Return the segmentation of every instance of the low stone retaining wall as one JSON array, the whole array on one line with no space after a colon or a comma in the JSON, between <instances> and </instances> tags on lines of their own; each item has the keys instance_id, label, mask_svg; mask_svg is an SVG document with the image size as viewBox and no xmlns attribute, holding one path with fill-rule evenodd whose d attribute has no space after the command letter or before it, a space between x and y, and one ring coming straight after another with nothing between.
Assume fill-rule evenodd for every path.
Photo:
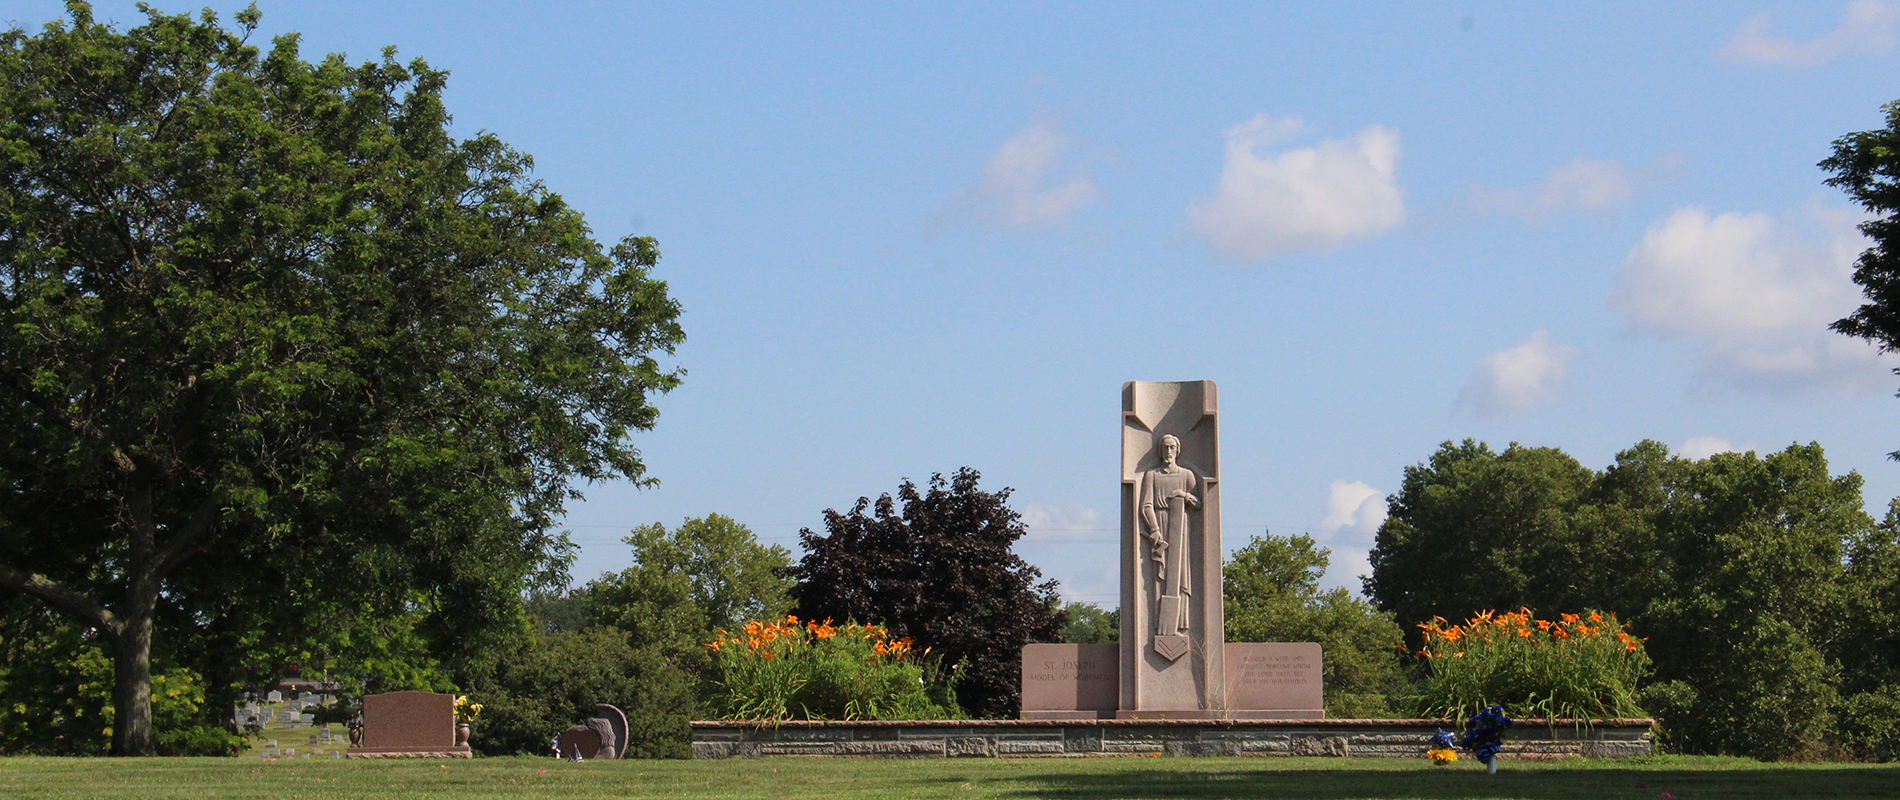
<instances>
[{"instance_id":1,"label":"low stone retaining wall","mask_svg":"<svg viewBox=\"0 0 1900 800\"><path fill-rule=\"evenodd\" d=\"M699 758L790 756L904 758L1144 756L1157 753L1175 756L1316 756L1398 758L1423 757L1436 728L1458 731L1458 724L1448 720L984 720L962 721L789 721L771 725L733 721L692 721L692 757ZM1523 720L1506 734L1502 757L1535 760L1630 757L1651 755L1653 720Z\"/></svg>"}]
</instances>

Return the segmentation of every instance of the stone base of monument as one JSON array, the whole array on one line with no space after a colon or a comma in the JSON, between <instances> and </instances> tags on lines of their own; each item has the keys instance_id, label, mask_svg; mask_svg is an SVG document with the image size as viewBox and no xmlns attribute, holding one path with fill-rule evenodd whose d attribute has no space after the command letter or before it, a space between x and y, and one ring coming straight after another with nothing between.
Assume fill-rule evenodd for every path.
<instances>
[{"instance_id":1,"label":"stone base of monument","mask_svg":"<svg viewBox=\"0 0 1900 800\"><path fill-rule=\"evenodd\" d=\"M1180 708L1145 700L1137 692L1131 703L1120 675L1121 652L1119 644L1031 644L1023 647L1021 665L1021 719L1030 720L1120 719L1125 720L1179 720L1324 719L1320 645L1312 643L1224 643L1223 648L1223 691L1215 694L1223 699L1224 707Z\"/></svg>"},{"instance_id":2,"label":"stone base of monument","mask_svg":"<svg viewBox=\"0 0 1900 800\"><path fill-rule=\"evenodd\" d=\"M1060 710L1023 710L1018 718L1026 720L1086 720L1109 719L1136 720L1184 720L1325 719L1323 709L1300 708L1296 709L1193 710L1159 711L1082 711Z\"/></svg>"},{"instance_id":3,"label":"stone base of monument","mask_svg":"<svg viewBox=\"0 0 1900 800\"><path fill-rule=\"evenodd\" d=\"M1114 718L1122 720L1254 720L1325 719L1324 709L1299 708L1295 709L1230 709L1121 711L1115 713Z\"/></svg>"},{"instance_id":4,"label":"stone base of monument","mask_svg":"<svg viewBox=\"0 0 1900 800\"><path fill-rule=\"evenodd\" d=\"M1453 720L1227 720L974 720L952 721L787 721L771 724L734 721L691 722L693 758L789 756L890 758L1183 756L1188 757L1253 756L1425 758L1437 728L1459 729ZM1652 755L1653 719L1553 720L1521 719L1505 740L1502 759L1555 760L1578 758L1622 758Z\"/></svg>"}]
</instances>

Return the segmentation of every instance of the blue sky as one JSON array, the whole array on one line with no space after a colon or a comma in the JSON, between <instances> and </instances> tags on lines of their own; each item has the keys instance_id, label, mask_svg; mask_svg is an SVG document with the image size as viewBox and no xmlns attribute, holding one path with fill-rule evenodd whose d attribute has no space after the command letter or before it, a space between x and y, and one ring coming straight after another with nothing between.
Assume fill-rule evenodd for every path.
<instances>
[{"instance_id":1,"label":"blue sky","mask_svg":"<svg viewBox=\"0 0 1900 800\"><path fill-rule=\"evenodd\" d=\"M1874 511L1900 492L1897 358L1824 330L1859 301L1849 277L1860 215L1815 166L1838 135L1881 125L1880 105L1900 97L1900 2L1492 4L1004 4L422 3L264 2L260 38L298 30L307 59L332 51L367 60L387 45L451 71L448 101L459 134L488 130L535 158L538 177L584 212L605 241L633 232L659 238L662 277L685 308L684 386L660 400L659 427L636 438L658 488L592 485L567 520L582 548L576 578L627 566L626 528L719 512L796 551L796 530L820 525L822 511L969 465L990 489L1009 486L1032 531L1019 550L1075 599L1114 605L1119 386L1126 380L1214 380L1220 383L1225 541L1232 548L1263 530L1310 533L1335 552L1327 584L1355 587L1387 494L1444 439L1558 446L1596 469L1645 437L1692 455L1820 441L1837 472L1859 471ZM0 16L31 29L62 14L59 2L0 2ZM137 23L131 3L100 2L97 16Z\"/></svg>"}]
</instances>

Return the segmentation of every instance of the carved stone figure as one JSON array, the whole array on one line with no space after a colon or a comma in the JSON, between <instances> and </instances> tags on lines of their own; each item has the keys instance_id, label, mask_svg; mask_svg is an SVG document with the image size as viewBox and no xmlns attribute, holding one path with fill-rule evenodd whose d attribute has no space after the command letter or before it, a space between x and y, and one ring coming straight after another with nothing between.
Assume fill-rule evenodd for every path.
<instances>
[{"instance_id":1,"label":"carved stone figure","mask_svg":"<svg viewBox=\"0 0 1900 800\"><path fill-rule=\"evenodd\" d=\"M1119 716L1148 718L1175 715L1204 716L1225 710L1224 647L1221 582L1219 433L1215 386L1212 381L1136 382L1123 385L1122 466L1122 595Z\"/></svg>"},{"instance_id":2,"label":"carved stone figure","mask_svg":"<svg viewBox=\"0 0 1900 800\"><path fill-rule=\"evenodd\" d=\"M1181 447L1179 437L1165 433L1157 446L1162 466L1143 473L1138 491L1140 519L1148 544L1157 579L1153 585L1154 651L1171 661L1186 653L1189 642L1191 585L1186 574L1190 515L1200 508L1200 478L1195 472L1177 463Z\"/></svg>"}]
</instances>

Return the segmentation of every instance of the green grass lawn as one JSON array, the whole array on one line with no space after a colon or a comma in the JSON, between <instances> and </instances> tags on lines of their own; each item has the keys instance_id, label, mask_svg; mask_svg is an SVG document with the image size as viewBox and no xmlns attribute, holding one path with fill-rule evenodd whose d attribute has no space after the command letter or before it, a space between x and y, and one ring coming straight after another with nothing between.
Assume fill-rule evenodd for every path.
<instances>
[{"instance_id":1,"label":"green grass lawn","mask_svg":"<svg viewBox=\"0 0 1900 800\"><path fill-rule=\"evenodd\" d=\"M1504 762L1496 777L1469 761L1440 768L1420 760L1288 758L1156 758L893 760L773 759L706 761L593 761L576 764L541 758L501 758L447 761L365 761L226 759L69 759L0 757L0 798L246 798L440 798L456 800L491 798L798 798L900 800L913 797L990 798L1659 798L1664 792L1680 798L1900 797L1900 765L1763 764L1743 759L1668 757L1620 761L1575 761L1552 764Z\"/></svg>"}]
</instances>

